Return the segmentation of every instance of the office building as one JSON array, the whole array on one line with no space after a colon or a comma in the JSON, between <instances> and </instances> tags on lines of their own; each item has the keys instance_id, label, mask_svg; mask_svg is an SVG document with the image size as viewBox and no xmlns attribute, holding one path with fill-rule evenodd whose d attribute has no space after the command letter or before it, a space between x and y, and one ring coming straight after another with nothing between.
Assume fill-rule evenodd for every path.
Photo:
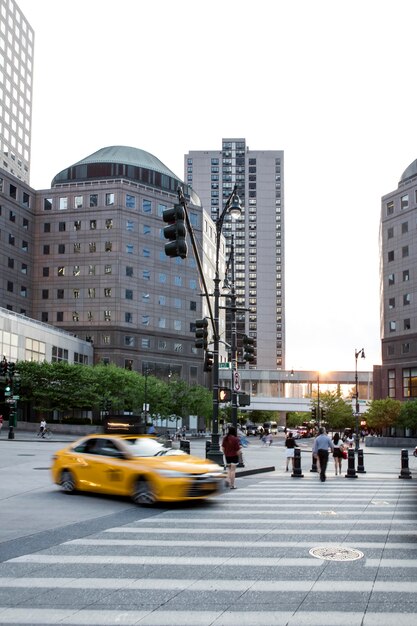
<instances>
[{"instance_id":1,"label":"office building","mask_svg":"<svg viewBox=\"0 0 417 626\"><path fill-rule=\"evenodd\" d=\"M34 32L30 25L14 0L0 0L0 153L1 157L0 167L24 182L29 183L31 143L33 67L34 45Z\"/></svg>"},{"instance_id":2,"label":"office building","mask_svg":"<svg viewBox=\"0 0 417 626\"><path fill-rule=\"evenodd\" d=\"M191 151L184 156L184 181L195 190L214 221L218 218L235 184L243 206L242 217L234 224L227 216L223 228L227 243L226 259L233 243L235 266L235 284L238 301L237 326L239 354L243 335L246 334L256 339L256 360L250 367L267 370L285 369L285 265L284 192L284 152L279 150L250 150L243 138L227 138L222 140L221 150ZM231 326L228 318L226 341L230 344Z\"/></svg>"},{"instance_id":3,"label":"office building","mask_svg":"<svg viewBox=\"0 0 417 626\"><path fill-rule=\"evenodd\" d=\"M382 366L374 366L374 398L381 399L388 397L400 400L417 399L417 242L415 234L417 219L417 160L408 166L402 175L397 189L382 197L380 227L380 271Z\"/></svg>"}]
</instances>

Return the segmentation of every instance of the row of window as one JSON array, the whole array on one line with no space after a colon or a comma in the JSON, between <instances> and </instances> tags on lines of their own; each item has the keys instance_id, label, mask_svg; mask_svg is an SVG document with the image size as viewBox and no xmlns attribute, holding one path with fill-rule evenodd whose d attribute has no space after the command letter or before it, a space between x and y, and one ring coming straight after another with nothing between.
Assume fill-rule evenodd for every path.
<instances>
[{"instance_id":1,"label":"row of window","mask_svg":"<svg viewBox=\"0 0 417 626\"><path fill-rule=\"evenodd\" d=\"M403 398L417 398L417 367L413 367L411 368L404 368L402 371L402 386ZM394 398L396 397L396 374L395 370L388 370L388 393L389 397Z\"/></svg>"},{"instance_id":2,"label":"row of window","mask_svg":"<svg viewBox=\"0 0 417 626\"><path fill-rule=\"evenodd\" d=\"M111 322L113 318L112 310L105 310L101 312L99 317L95 311L86 311L85 316L77 310L71 311L60 311L56 312L56 322L66 322L70 321L78 323L86 321L90 322L102 320L106 322ZM182 320L170 320L164 317L158 317L156 321L156 328L178 331L184 331L185 322ZM139 325L145 327L153 326L151 316L143 314L139 316ZM41 321L45 323L53 322L52 315L48 310L41 312ZM131 324L133 319L131 312L125 312L125 321Z\"/></svg>"},{"instance_id":3,"label":"row of window","mask_svg":"<svg viewBox=\"0 0 417 626\"><path fill-rule=\"evenodd\" d=\"M400 196L399 201L399 206L400 210L404 210L408 209L410 205L410 199L408 193ZM389 216L394 214L395 210L395 200L391 200L386 203L386 215ZM417 203L417 189L414 192L414 203Z\"/></svg>"},{"instance_id":4,"label":"row of window","mask_svg":"<svg viewBox=\"0 0 417 626\"><path fill-rule=\"evenodd\" d=\"M159 294L154 298L159 306L168 306L178 309L182 309L184 301L180 298L168 298L167 296ZM55 294L51 289L41 289L41 295L42 299L46 300L50 298L55 299L65 299L65 289L57 289ZM87 288L85 294L88 298L93 299L99 296L99 290L93 287L94 288ZM110 298L114 296L114 291L112 287L106 287L102 289L104 298ZM78 299L83 295L82 289L74 288L71 291L73 298ZM141 301L146 304L150 303L151 299L150 293L142 292ZM125 289L125 300L133 300L134 293L132 289ZM189 310L194 311L198 310L196 301L189 301Z\"/></svg>"},{"instance_id":5,"label":"row of window","mask_svg":"<svg viewBox=\"0 0 417 626\"><path fill-rule=\"evenodd\" d=\"M402 246L401 251L401 257L406 259L409 255L409 247L407 244L406 246ZM388 250L387 256L388 262L393 262L395 259L395 252L394 250L390 250L389 252Z\"/></svg>"}]
</instances>

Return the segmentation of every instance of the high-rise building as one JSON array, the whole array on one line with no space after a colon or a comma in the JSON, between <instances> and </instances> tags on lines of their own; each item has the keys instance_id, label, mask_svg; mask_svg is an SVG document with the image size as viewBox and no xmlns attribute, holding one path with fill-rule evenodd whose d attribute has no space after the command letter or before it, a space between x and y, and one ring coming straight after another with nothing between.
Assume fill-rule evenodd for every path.
<instances>
[{"instance_id":1,"label":"high-rise building","mask_svg":"<svg viewBox=\"0 0 417 626\"><path fill-rule=\"evenodd\" d=\"M284 246L285 239L284 222L284 152L279 150L250 150L243 138L224 138L221 150L190 151L184 158L184 179L195 191L215 222L221 214L225 203L236 185L244 209L241 217L235 224L226 217L223 229L229 252L233 241L235 266L235 286L238 299L237 328L238 347L242 344L242 336L246 334L256 339L256 361L249 366L265 370L285 369L285 269ZM230 320L226 329L226 338L230 344Z\"/></svg>"},{"instance_id":2,"label":"high-rise building","mask_svg":"<svg viewBox=\"0 0 417 626\"><path fill-rule=\"evenodd\" d=\"M178 376L190 383L203 383L203 355L194 345L196 320L208 315L207 303L201 297L200 276L190 243L187 259L166 257L163 212L178 203L178 186L182 187L187 203L189 220L199 249L203 250L202 265L209 292L213 289L211 281L215 254L215 229L209 214L204 211L197 195L185 185L156 157L139 149L122 146L112 146L101 149L55 175L50 190L36 191L4 170L0 172L0 230L2 241L0 252L0 306L62 329L94 344L94 362L114 363L119 366L164 377ZM224 253L220 259L224 266Z\"/></svg>"},{"instance_id":3,"label":"high-rise building","mask_svg":"<svg viewBox=\"0 0 417 626\"><path fill-rule=\"evenodd\" d=\"M34 31L14 0L0 0L0 153L1 157L0 166L24 182L29 183L30 169L32 106L32 89L34 42Z\"/></svg>"},{"instance_id":4,"label":"high-rise building","mask_svg":"<svg viewBox=\"0 0 417 626\"><path fill-rule=\"evenodd\" d=\"M380 227L380 269L382 366L374 366L374 397L379 400L388 397L400 400L417 399L417 242L415 232L417 220L417 160L408 166L402 175L397 189L382 197Z\"/></svg>"}]
</instances>

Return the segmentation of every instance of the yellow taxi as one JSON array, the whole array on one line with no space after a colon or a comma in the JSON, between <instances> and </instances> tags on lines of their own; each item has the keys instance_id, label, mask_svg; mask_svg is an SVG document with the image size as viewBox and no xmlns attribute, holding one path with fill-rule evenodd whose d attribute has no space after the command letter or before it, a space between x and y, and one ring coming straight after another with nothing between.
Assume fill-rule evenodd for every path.
<instances>
[{"instance_id":1,"label":"yellow taxi","mask_svg":"<svg viewBox=\"0 0 417 626\"><path fill-rule=\"evenodd\" d=\"M159 501L180 501L202 499L220 492L223 488L225 475L222 467L208 460L189 455L181 450L166 447L154 438L134 435L97 435L85 436L55 453L51 469L53 480L66 493L85 491L131 497L136 504L149 505Z\"/></svg>"}]
</instances>

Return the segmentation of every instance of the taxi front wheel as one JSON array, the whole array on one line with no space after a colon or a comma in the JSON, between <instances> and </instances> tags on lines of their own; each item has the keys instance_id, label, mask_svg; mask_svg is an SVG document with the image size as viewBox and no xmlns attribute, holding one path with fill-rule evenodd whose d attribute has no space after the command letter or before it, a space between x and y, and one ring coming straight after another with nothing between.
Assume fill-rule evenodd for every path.
<instances>
[{"instance_id":1,"label":"taxi front wheel","mask_svg":"<svg viewBox=\"0 0 417 626\"><path fill-rule=\"evenodd\" d=\"M135 504L140 505L150 505L155 503L156 499L154 491L151 484L147 479L143 478L139 478L135 482L132 495L132 499Z\"/></svg>"},{"instance_id":2,"label":"taxi front wheel","mask_svg":"<svg viewBox=\"0 0 417 626\"><path fill-rule=\"evenodd\" d=\"M75 479L71 471L67 470L63 470L61 474L60 484L62 489L64 493L70 494L75 492L76 486Z\"/></svg>"}]
</instances>

